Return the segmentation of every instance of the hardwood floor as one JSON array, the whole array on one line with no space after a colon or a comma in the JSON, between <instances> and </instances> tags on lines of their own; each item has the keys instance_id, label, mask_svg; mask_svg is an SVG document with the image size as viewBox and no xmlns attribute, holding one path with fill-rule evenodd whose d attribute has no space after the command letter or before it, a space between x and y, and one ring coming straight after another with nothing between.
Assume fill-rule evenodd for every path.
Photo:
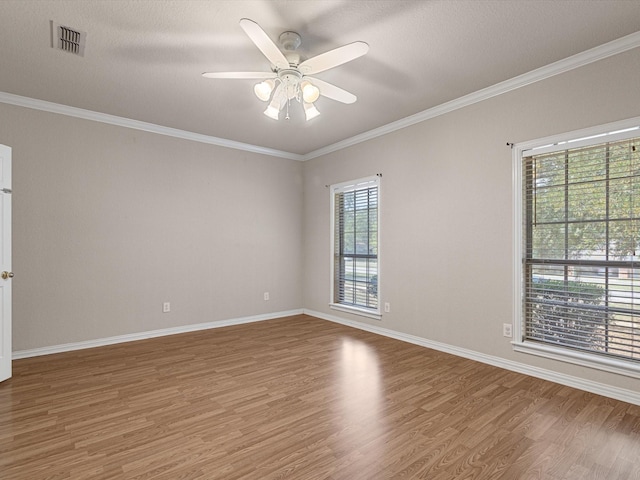
<instances>
[{"instance_id":1,"label":"hardwood floor","mask_svg":"<svg viewBox=\"0 0 640 480\"><path fill-rule=\"evenodd\" d=\"M325 479L348 480L367 479L515 479L640 479L640 407L635 406L314 318L300 316L15 361L13 379L0 384L0 476L1 480L78 479Z\"/></svg>"}]
</instances>

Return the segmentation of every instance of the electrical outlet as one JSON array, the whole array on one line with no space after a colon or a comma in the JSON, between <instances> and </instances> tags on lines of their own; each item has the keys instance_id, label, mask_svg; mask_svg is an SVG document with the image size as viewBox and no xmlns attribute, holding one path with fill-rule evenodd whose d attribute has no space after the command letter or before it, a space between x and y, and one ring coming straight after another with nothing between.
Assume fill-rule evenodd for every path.
<instances>
[{"instance_id":1,"label":"electrical outlet","mask_svg":"<svg viewBox=\"0 0 640 480\"><path fill-rule=\"evenodd\" d=\"M264 292L264 300L267 301L271 298L270 297L269 292Z\"/></svg>"},{"instance_id":2,"label":"electrical outlet","mask_svg":"<svg viewBox=\"0 0 640 480\"><path fill-rule=\"evenodd\" d=\"M384 305L384 312L386 313L390 313L390 304L389 302L385 302Z\"/></svg>"},{"instance_id":3,"label":"electrical outlet","mask_svg":"<svg viewBox=\"0 0 640 480\"><path fill-rule=\"evenodd\" d=\"M512 325L507 323L503 324L503 336L506 337L511 338L512 336Z\"/></svg>"},{"instance_id":4,"label":"electrical outlet","mask_svg":"<svg viewBox=\"0 0 640 480\"><path fill-rule=\"evenodd\" d=\"M170 302L164 302L163 305L163 313L167 313L170 312Z\"/></svg>"}]
</instances>

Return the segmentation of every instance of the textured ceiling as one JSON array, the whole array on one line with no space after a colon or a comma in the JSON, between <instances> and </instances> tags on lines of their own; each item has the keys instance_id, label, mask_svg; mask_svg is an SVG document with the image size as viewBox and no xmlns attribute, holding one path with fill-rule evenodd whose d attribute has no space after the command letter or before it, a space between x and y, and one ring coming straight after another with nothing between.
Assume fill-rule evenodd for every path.
<instances>
[{"instance_id":1,"label":"textured ceiling","mask_svg":"<svg viewBox=\"0 0 640 480\"><path fill-rule=\"evenodd\" d=\"M302 155L395 121L636 32L640 24L640 1L609 0L555 1L503 0L425 1L381 0L201 0L130 0L0 0L1 57L0 91ZM300 105L294 105L290 120L275 121L261 114L266 106L253 95L253 80L213 80L200 77L204 71L266 71L270 65L237 24L244 17L257 21L275 42L282 31L295 30L302 36L301 54L308 58L356 40L367 42L370 48L368 55L316 76L356 94L359 100L350 106L322 97L316 104L322 116L305 123ZM84 58L51 48L50 21L88 32Z\"/></svg>"}]
</instances>

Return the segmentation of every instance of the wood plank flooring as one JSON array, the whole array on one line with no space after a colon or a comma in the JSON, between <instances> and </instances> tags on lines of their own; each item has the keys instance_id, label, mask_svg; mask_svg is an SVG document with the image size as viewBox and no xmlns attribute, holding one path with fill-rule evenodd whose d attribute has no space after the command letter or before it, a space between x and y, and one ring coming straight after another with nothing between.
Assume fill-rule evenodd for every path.
<instances>
[{"instance_id":1,"label":"wood plank flooring","mask_svg":"<svg viewBox=\"0 0 640 480\"><path fill-rule=\"evenodd\" d=\"M0 480L79 479L260 479L345 480L400 479L607 480L640 479L640 407L636 406L302 315L281 319L14 361L14 377L0 385Z\"/></svg>"}]
</instances>

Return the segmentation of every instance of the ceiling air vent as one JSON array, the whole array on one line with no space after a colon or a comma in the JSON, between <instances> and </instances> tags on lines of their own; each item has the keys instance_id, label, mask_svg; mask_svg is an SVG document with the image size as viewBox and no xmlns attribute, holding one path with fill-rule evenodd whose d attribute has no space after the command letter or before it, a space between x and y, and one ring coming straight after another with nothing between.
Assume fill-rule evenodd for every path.
<instances>
[{"instance_id":1,"label":"ceiling air vent","mask_svg":"<svg viewBox=\"0 0 640 480\"><path fill-rule=\"evenodd\" d=\"M81 31L70 27L58 24L52 21L51 23L52 43L52 47L61 50L80 56L84 56L84 51L86 36L86 32Z\"/></svg>"}]
</instances>

